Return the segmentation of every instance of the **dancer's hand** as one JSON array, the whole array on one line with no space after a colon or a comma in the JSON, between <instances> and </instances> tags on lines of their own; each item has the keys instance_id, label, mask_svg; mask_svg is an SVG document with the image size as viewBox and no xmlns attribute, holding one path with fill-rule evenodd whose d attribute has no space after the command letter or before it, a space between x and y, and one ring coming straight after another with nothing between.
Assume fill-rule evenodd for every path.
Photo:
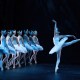
<instances>
[{"instance_id":1,"label":"dancer's hand","mask_svg":"<svg viewBox=\"0 0 80 80\"><path fill-rule=\"evenodd\" d=\"M53 19L52 21L56 23L55 19L54 21Z\"/></svg>"},{"instance_id":2,"label":"dancer's hand","mask_svg":"<svg viewBox=\"0 0 80 80\"><path fill-rule=\"evenodd\" d=\"M75 39L77 38L73 35L64 35L67 37L73 37Z\"/></svg>"}]
</instances>

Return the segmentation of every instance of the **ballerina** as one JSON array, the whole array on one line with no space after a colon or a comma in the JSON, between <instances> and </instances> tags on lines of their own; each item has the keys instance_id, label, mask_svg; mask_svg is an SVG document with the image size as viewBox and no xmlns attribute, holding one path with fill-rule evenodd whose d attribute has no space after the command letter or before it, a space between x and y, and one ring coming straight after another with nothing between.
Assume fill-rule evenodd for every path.
<instances>
[{"instance_id":1,"label":"ballerina","mask_svg":"<svg viewBox=\"0 0 80 80\"><path fill-rule=\"evenodd\" d=\"M18 38L19 47L23 50L22 53L24 53L22 57L24 57L25 67L26 65L26 57L27 49L25 48L24 41L22 37L22 31L18 31L18 35L17 40Z\"/></svg>"},{"instance_id":2,"label":"ballerina","mask_svg":"<svg viewBox=\"0 0 80 80\"><path fill-rule=\"evenodd\" d=\"M50 50L49 54L52 54L56 52L57 54L57 59L55 69L55 71L56 73L59 68L59 64L60 62L61 52L62 48L70 45L79 41L80 41L80 39L76 39L77 38L73 35L59 35L60 31L59 33L57 26L57 22L54 20L52 21L55 23L54 30L54 35L53 39L54 47ZM69 37L72 37L76 40L69 41L71 42L65 42L67 41Z\"/></svg>"},{"instance_id":3,"label":"ballerina","mask_svg":"<svg viewBox=\"0 0 80 80\"><path fill-rule=\"evenodd\" d=\"M16 60L13 60L16 56L16 51L12 43L11 37L12 33L12 30L11 30L7 32L6 41L7 47L8 45L9 52L12 56L10 60L9 59L9 63L12 62L13 62L13 68L15 67L15 62L14 62ZM11 61L12 59L13 61Z\"/></svg>"},{"instance_id":4,"label":"ballerina","mask_svg":"<svg viewBox=\"0 0 80 80\"><path fill-rule=\"evenodd\" d=\"M31 63L34 58L35 64L37 64L37 58L36 58L38 51L42 51L43 49L43 47L41 46L37 37L37 31L33 31L32 34L32 40L34 44L33 43L32 47L37 49L33 51L33 55L31 57L30 61Z\"/></svg>"},{"instance_id":5,"label":"ballerina","mask_svg":"<svg viewBox=\"0 0 80 80\"><path fill-rule=\"evenodd\" d=\"M36 65L37 63L35 56L38 51L38 49L33 40L33 31L29 32L30 36L29 37L31 46L33 49L33 54L31 55L30 62L28 63L32 64L32 60L36 61L35 62Z\"/></svg>"},{"instance_id":6,"label":"ballerina","mask_svg":"<svg viewBox=\"0 0 80 80\"><path fill-rule=\"evenodd\" d=\"M33 40L39 51L43 51L43 47L41 46L37 37L37 31L35 30L33 34Z\"/></svg>"},{"instance_id":7,"label":"ballerina","mask_svg":"<svg viewBox=\"0 0 80 80\"><path fill-rule=\"evenodd\" d=\"M23 41L24 39L24 44L26 48L28 51L28 57L26 58L29 58L29 62L27 63L30 63L30 58L33 51L33 48L31 46L30 40L28 36L29 31L28 30L27 28L26 32L24 29Z\"/></svg>"},{"instance_id":8,"label":"ballerina","mask_svg":"<svg viewBox=\"0 0 80 80\"><path fill-rule=\"evenodd\" d=\"M6 68L9 69L8 62L9 56L10 56L8 47L6 43L6 37L5 39L6 31L6 30L3 31L2 29L1 34L1 45L3 48L3 53L5 54L5 58L3 60L3 64L4 62L6 64Z\"/></svg>"},{"instance_id":9,"label":"ballerina","mask_svg":"<svg viewBox=\"0 0 80 80\"><path fill-rule=\"evenodd\" d=\"M20 48L17 37L16 36L16 30L13 30L13 33L11 37L12 41L12 43L14 47L17 52L16 54L18 55L15 56L14 63L15 65L15 61L16 59L19 66L20 67L21 67L20 60L20 53L23 52L22 48ZM11 62L10 67L12 64ZM15 67L16 66L12 67L15 68Z\"/></svg>"}]
</instances>

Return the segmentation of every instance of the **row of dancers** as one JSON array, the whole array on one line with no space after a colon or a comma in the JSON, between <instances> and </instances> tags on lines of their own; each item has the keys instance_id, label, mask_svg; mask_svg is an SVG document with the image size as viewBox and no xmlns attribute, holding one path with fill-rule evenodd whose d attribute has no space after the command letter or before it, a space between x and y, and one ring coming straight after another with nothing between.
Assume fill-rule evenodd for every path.
<instances>
[{"instance_id":1,"label":"row of dancers","mask_svg":"<svg viewBox=\"0 0 80 80\"><path fill-rule=\"evenodd\" d=\"M57 26L57 22L55 20L51 20L55 23L54 28L54 35L53 39L54 47L50 50L49 54L53 54L56 53L57 57L55 69L55 73L58 71L60 62L61 54L61 50L65 47L73 44L79 41L80 41L80 39L78 39L73 35L62 35L58 34L60 33ZM73 40L69 42L67 40L70 38L68 37L73 37Z\"/></svg>"},{"instance_id":2,"label":"row of dancers","mask_svg":"<svg viewBox=\"0 0 80 80\"><path fill-rule=\"evenodd\" d=\"M37 54L39 51L43 51L43 47L41 46L37 37L37 33L38 34L36 30L34 31L28 31L28 29L23 31L19 30L19 31L14 30L10 30L6 31L7 30L1 30L1 34L0 41L1 42L0 45L0 67L2 72L4 69L4 65L5 63L5 67L6 69L10 69L10 68L12 65L14 69L17 65L20 67L21 67L21 62L22 58L24 61L25 67L26 65L26 59L28 58L29 61L28 61L31 65L33 60L34 60L35 64L37 64L37 60L36 58Z\"/></svg>"}]
</instances>

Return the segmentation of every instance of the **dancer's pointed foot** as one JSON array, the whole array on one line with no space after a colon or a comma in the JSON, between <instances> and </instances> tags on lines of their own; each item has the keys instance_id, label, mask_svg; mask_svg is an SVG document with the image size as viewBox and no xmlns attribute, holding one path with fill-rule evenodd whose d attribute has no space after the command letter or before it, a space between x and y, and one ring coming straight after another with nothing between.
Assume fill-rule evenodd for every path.
<instances>
[{"instance_id":1,"label":"dancer's pointed foot","mask_svg":"<svg viewBox=\"0 0 80 80\"><path fill-rule=\"evenodd\" d=\"M56 67L55 69L55 73L57 73L57 70L60 68Z\"/></svg>"},{"instance_id":2,"label":"dancer's pointed foot","mask_svg":"<svg viewBox=\"0 0 80 80\"><path fill-rule=\"evenodd\" d=\"M75 39L78 41L80 41L80 39Z\"/></svg>"},{"instance_id":3,"label":"dancer's pointed foot","mask_svg":"<svg viewBox=\"0 0 80 80\"><path fill-rule=\"evenodd\" d=\"M37 61L35 61L35 64L37 64Z\"/></svg>"},{"instance_id":4,"label":"dancer's pointed foot","mask_svg":"<svg viewBox=\"0 0 80 80\"><path fill-rule=\"evenodd\" d=\"M15 69L15 66L13 66L13 69Z\"/></svg>"},{"instance_id":5,"label":"dancer's pointed foot","mask_svg":"<svg viewBox=\"0 0 80 80\"><path fill-rule=\"evenodd\" d=\"M21 67L20 63L19 66L20 67Z\"/></svg>"}]
</instances>

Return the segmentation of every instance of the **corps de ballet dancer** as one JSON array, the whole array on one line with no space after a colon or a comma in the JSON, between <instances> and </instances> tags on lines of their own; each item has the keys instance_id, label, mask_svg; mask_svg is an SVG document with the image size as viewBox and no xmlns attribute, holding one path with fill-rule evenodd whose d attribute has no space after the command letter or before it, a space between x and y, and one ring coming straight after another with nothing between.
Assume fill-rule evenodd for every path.
<instances>
[{"instance_id":1,"label":"corps de ballet dancer","mask_svg":"<svg viewBox=\"0 0 80 80\"><path fill-rule=\"evenodd\" d=\"M10 56L8 47L6 43L6 37L5 39L6 31L7 30L2 30L1 33L1 46L3 49L3 53L5 53L5 58L3 60L3 65L5 63L6 64L6 68L9 69L8 62L9 56Z\"/></svg>"},{"instance_id":2,"label":"corps de ballet dancer","mask_svg":"<svg viewBox=\"0 0 80 80\"><path fill-rule=\"evenodd\" d=\"M4 48L0 43L0 67L1 71L5 70L3 68L3 59L2 61L4 52ZM0 37L0 41L1 43L1 39ZM2 30L1 33L2 35Z\"/></svg>"},{"instance_id":3,"label":"corps de ballet dancer","mask_svg":"<svg viewBox=\"0 0 80 80\"><path fill-rule=\"evenodd\" d=\"M25 64L26 67L26 53L28 52L26 48L25 49L24 41L22 35L22 31L18 31L18 35L17 39L18 39L19 46L23 51L22 50L23 56L20 57L22 58L23 57Z\"/></svg>"},{"instance_id":4,"label":"corps de ballet dancer","mask_svg":"<svg viewBox=\"0 0 80 80\"><path fill-rule=\"evenodd\" d=\"M22 48L19 47L18 39L17 38L16 34L16 30L11 31L13 32L12 37L11 35L12 41L12 43L16 51L17 51L16 56L14 60L14 64L16 65L15 61L16 63L16 59L19 66L20 68L21 66L19 58L20 60L20 53L22 52ZM12 67L15 68L15 67L16 66ZM12 65L11 63L10 66Z\"/></svg>"},{"instance_id":5,"label":"corps de ballet dancer","mask_svg":"<svg viewBox=\"0 0 80 80\"><path fill-rule=\"evenodd\" d=\"M31 55L30 62L28 63L32 64L33 59L34 60L36 65L37 63L36 59L35 61L35 55L37 51L38 53L38 49L34 42L32 38L33 36L33 31L29 31L30 36L29 37L30 42L31 46L33 49L33 54Z\"/></svg>"},{"instance_id":6,"label":"corps de ballet dancer","mask_svg":"<svg viewBox=\"0 0 80 80\"><path fill-rule=\"evenodd\" d=\"M23 41L24 39L24 44L26 48L28 51L28 57L27 58L29 59L28 63L30 63L30 58L33 51L33 48L31 46L30 40L28 36L29 32L28 29L26 30L24 30Z\"/></svg>"},{"instance_id":7,"label":"corps de ballet dancer","mask_svg":"<svg viewBox=\"0 0 80 80\"><path fill-rule=\"evenodd\" d=\"M33 34L33 40L39 51L43 51L43 47L41 46L37 37L37 33L38 34L36 30L35 30Z\"/></svg>"},{"instance_id":8,"label":"corps de ballet dancer","mask_svg":"<svg viewBox=\"0 0 80 80\"><path fill-rule=\"evenodd\" d=\"M30 61L31 63L33 59L34 60L36 65L37 63L37 55L38 51L42 51L43 49L43 47L41 46L37 37L37 31L32 31L32 38L31 36L33 43L32 47L34 48L33 55L31 57Z\"/></svg>"},{"instance_id":9,"label":"corps de ballet dancer","mask_svg":"<svg viewBox=\"0 0 80 80\"><path fill-rule=\"evenodd\" d=\"M50 50L49 54L52 54L56 52L57 56L57 59L55 69L55 74L59 68L60 59L61 55L61 52L62 48L67 46L72 45L72 44L77 42L80 41L80 39L76 39L77 38L73 35L59 35L59 32L57 27L57 23L54 19L53 22L55 23L54 30L54 35L53 39L54 47ZM76 40L69 41L71 42L65 42L67 41L69 37L72 37Z\"/></svg>"},{"instance_id":10,"label":"corps de ballet dancer","mask_svg":"<svg viewBox=\"0 0 80 80\"><path fill-rule=\"evenodd\" d=\"M12 58L10 59L8 64L8 66L10 62L14 62L13 63L13 68L15 68L15 63L13 59L16 57L16 51L12 43L12 39L11 38L12 34L12 30L9 30L7 33L6 39L6 43L8 47L9 51L9 53L10 53ZM11 61L11 60L12 60L13 61Z\"/></svg>"}]
</instances>

